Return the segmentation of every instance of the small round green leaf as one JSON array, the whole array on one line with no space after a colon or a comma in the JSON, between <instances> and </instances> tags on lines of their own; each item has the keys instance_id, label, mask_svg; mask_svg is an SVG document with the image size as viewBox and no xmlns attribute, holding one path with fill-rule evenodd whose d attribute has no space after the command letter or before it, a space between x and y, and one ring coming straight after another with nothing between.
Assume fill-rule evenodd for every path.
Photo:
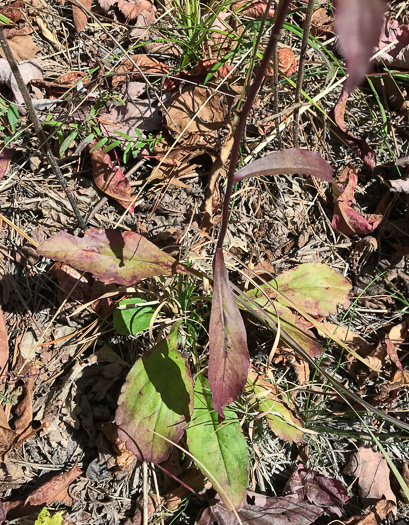
<instances>
[{"instance_id":1,"label":"small round green leaf","mask_svg":"<svg viewBox=\"0 0 409 525\"><path fill-rule=\"evenodd\" d=\"M129 298L121 301L113 313L113 325L115 330L121 335L135 335L149 328L150 322L155 311L155 309L150 306L137 306L133 308L120 309L121 306L136 304L142 304L147 302L140 298Z\"/></svg>"}]
</instances>

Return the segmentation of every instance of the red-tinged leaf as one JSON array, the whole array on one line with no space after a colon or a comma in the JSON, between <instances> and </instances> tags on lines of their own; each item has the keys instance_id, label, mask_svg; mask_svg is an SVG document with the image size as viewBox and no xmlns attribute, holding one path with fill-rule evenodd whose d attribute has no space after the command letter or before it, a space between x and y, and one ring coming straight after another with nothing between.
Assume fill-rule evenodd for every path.
<instances>
[{"instance_id":1,"label":"red-tinged leaf","mask_svg":"<svg viewBox=\"0 0 409 525\"><path fill-rule=\"evenodd\" d=\"M387 4L385 0L337 0L335 18L335 29L338 35L341 48L346 58L348 75L345 85L346 91L349 93L358 85L362 82L369 68L369 62L375 47L378 43L383 21L384 15L387 9Z\"/></svg>"},{"instance_id":2,"label":"red-tinged leaf","mask_svg":"<svg viewBox=\"0 0 409 525\"><path fill-rule=\"evenodd\" d=\"M330 111L328 115L331 120L336 124L338 134L365 163L367 165L372 169L374 169L376 165L376 156L374 150L368 145L364 139L358 137L347 131L344 119L346 105L349 95L345 88L344 88L341 93L340 97L333 110Z\"/></svg>"},{"instance_id":3,"label":"red-tinged leaf","mask_svg":"<svg viewBox=\"0 0 409 525\"><path fill-rule=\"evenodd\" d=\"M263 176L285 174L302 174L315 176L329 182L333 182L332 173L332 167L316 152L295 148L291 148L286 150L278 151L269 154L264 157L253 162L235 173L235 181L239 181L246 178L254 176Z\"/></svg>"},{"instance_id":4,"label":"red-tinged leaf","mask_svg":"<svg viewBox=\"0 0 409 525\"><path fill-rule=\"evenodd\" d=\"M230 510L242 508L246 496L248 480L248 453L246 441L243 435L237 414L232 410L225 408L226 423L220 428L218 422L218 416L213 407L208 382L200 373L195 383L194 406L192 418L186 433L189 450L196 460L198 466L206 477L208 477L222 498L226 507Z\"/></svg>"},{"instance_id":5,"label":"red-tinged leaf","mask_svg":"<svg viewBox=\"0 0 409 525\"><path fill-rule=\"evenodd\" d=\"M87 13L77 5L73 3L72 8L74 24L77 32L83 31L86 25L88 17ZM77 2L83 5L87 10L91 9L92 0L77 0Z\"/></svg>"},{"instance_id":6,"label":"red-tinged leaf","mask_svg":"<svg viewBox=\"0 0 409 525\"><path fill-rule=\"evenodd\" d=\"M65 232L61 232L45 241L37 249L38 254L61 262L69 261L74 268L91 273L97 279L107 284L115 283L122 285L131 285L142 279L160 275L169 276L175 271L180 269L174 258L168 255L138 233L130 232L123 233L118 230L100 230L91 228L85 232L84 237L76 237Z\"/></svg>"},{"instance_id":7,"label":"red-tinged leaf","mask_svg":"<svg viewBox=\"0 0 409 525\"><path fill-rule=\"evenodd\" d=\"M95 183L99 189L109 196L113 198L126 209L127 209L134 199L134 195L129 182L123 174L122 170L114 166L109 154L104 154L99 151L94 151L91 153L93 177ZM132 205L129 210L132 214L134 210L134 205ZM92 149L92 144L89 145Z\"/></svg>"},{"instance_id":8,"label":"red-tinged leaf","mask_svg":"<svg viewBox=\"0 0 409 525\"><path fill-rule=\"evenodd\" d=\"M10 147L6 147L1 151L0 156L0 180L1 180L7 171L10 165L13 156L15 152L15 149Z\"/></svg>"},{"instance_id":9,"label":"red-tinged leaf","mask_svg":"<svg viewBox=\"0 0 409 525\"><path fill-rule=\"evenodd\" d=\"M48 505L60 497L64 497L67 488L76 478L82 474L82 470L79 468L77 463L67 472L54 476L51 480L45 483L31 493L25 501L7 501L3 503L4 507L7 511L7 518L11 519L29 515L40 511L44 505Z\"/></svg>"},{"instance_id":10,"label":"red-tinged leaf","mask_svg":"<svg viewBox=\"0 0 409 525\"><path fill-rule=\"evenodd\" d=\"M162 436L175 443L181 439L193 410L193 382L188 364L177 349L178 330L179 322L172 330L168 337L161 341L135 363L128 375L119 398L115 419L118 426L118 436L125 444L128 450L132 451L140 461L159 463L167 459L173 447Z\"/></svg>"},{"instance_id":11,"label":"red-tinged leaf","mask_svg":"<svg viewBox=\"0 0 409 525\"><path fill-rule=\"evenodd\" d=\"M9 352L8 337L7 330L2 310L0 309L0 377L7 372L7 368L9 356Z\"/></svg>"},{"instance_id":12,"label":"red-tinged leaf","mask_svg":"<svg viewBox=\"0 0 409 525\"><path fill-rule=\"evenodd\" d=\"M357 452L352 454L348 463L344 470L344 473L358 478L359 493L362 501L365 506L376 503L379 499L385 499L396 503L396 497L391 487L390 480L390 470L387 462L385 458L381 453L373 451L371 448L360 447Z\"/></svg>"},{"instance_id":13,"label":"red-tinged leaf","mask_svg":"<svg viewBox=\"0 0 409 525\"><path fill-rule=\"evenodd\" d=\"M247 501L238 514L243 523L254 525L309 525L315 522L323 513L324 509L300 499L298 495L290 495L279 497L269 497L264 495L248 492ZM215 522L224 525L237 525L237 518L235 514L227 509L222 502L219 501L204 511L197 525L213 525Z\"/></svg>"},{"instance_id":14,"label":"red-tinged leaf","mask_svg":"<svg viewBox=\"0 0 409 525\"><path fill-rule=\"evenodd\" d=\"M298 494L302 499L314 504L327 511L341 517L342 515L342 508L349 500L348 492L343 482L335 478L330 478L324 475L306 468L300 464L287 483L285 488L285 492L293 494Z\"/></svg>"},{"instance_id":15,"label":"red-tinged leaf","mask_svg":"<svg viewBox=\"0 0 409 525\"><path fill-rule=\"evenodd\" d=\"M291 308L293 304L310 315L324 317L336 313L339 305L346 309L349 305L349 296L352 286L349 280L325 264L319 263L305 263L293 269L279 274L275 280L261 286L261 291L255 289L248 292L249 296L253 298L265 297L264 293L272 298L276 298L279 303ZM279 290L285 297L276 294L277 285Z\"/></svg>"},{"instance_id":16,"label":"red-tinged leaf","mask_svg":"<svg viewBox=\"0 0 409 525\"><path fill-rule=\"evenodd\" d=\"M246 331L242 317L231 290L222 250L218 249L215 254L214 267L213 297L209 329L209 369L208 376L213 398L213 406L223 420L224 407L239 398L243 391L246 384L250 361L247 345L247 338Z\"/></svg>"},{"instance_id":17,"label":"red-tinged leaf","mask_svg":"<svg viewBox=\"0 0 409 525\"><path fill-rule=\"evenodd\" d=\"M334 210L332 222L333 228L346 235L364 234L366 235L372 233L382 221L382 216L374 214L368 215L362 215L350 206L354 201L354 194L357 184L358 178L353 168L350 166L345 168L341 171L333 185L334 197Z\"/></svg>"}]
</instances>

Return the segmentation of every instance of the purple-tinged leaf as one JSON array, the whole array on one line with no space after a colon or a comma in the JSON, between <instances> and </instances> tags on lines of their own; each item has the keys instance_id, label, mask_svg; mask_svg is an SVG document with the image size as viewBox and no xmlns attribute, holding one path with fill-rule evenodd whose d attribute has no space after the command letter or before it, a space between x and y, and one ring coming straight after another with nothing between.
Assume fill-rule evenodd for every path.
<instances>
[{"instance_id":1,"label":"purple-tinged leaf","mask_svg":"<svg viewBox=\"0 0 409 525\"><path fill-rule=\"evenodd\" d=\"M335 122L337 133L365 163L367 165L373 170L376 166L376 156L374 150L369 146L365 140L356 136L347 130L344 119L346 104L349 96L347 90L343 88L339 99L333 109L328 114L329 118Z\"/></svg>"},{"instance_id":2,"label":"purple-tinged leaf","mask_svg":"<svg viewBox=\"0 0 409 525\"><path fill-rule=\"evenodd\" d=\"M10 147L5 147L1 153L0 154L0 180L1 180L7 171L8 169L15 152L15 149Z\"/></svg>"},{"instance_id":3,"label":"purple-tinged leaf","mask_svg":"<svg viewBox=\"0 0 409 525\"><path fill-rule=\"evenodd\" d=\"M332 167L316 152L295 148L291 148L286 150L278 151L269 154L262 158L255 161L236 172L234 178L235 182L246 178L256 176L264 176L284 174L301 174L315 176L328 182L332 182Z\"/></svg>"},{"instance_id":4,"label":"purple-tinged leaf","mask_svg":"<svg viewBox=\"0 0 409 525\"><path fill-rule=\"evenodd\" d=\"M215 254L214 267L213 297L209 329L209 370L208 375L213 398L213 406L222 419L225 406L239 398L243 391L246 384L250 361L247 345L247 335L242 317L231 290L222 250L218 249Z\"/></svg>"},{"instance_id":5,"label":"purple-tinged leaf","mask_svg":"<svg viewBox=\"0 0 409 525\"><path fill-rule=\"evenodd\" d=\"M238 513L243 523L254 525L309 525L315 522L323 513L324 509L300 499L298 495L290 495L278 497L270 497L260 494L249 492L247 497L247 501L243 507ZM225 525L237 525L237 519L234 513L228 510L221 501L216 501L217 502L204 511L197 525L212 525L216 522Z\"/></svg>"},{"instance_id":6,"label":"purple-tinged leaf","mask_svg":"<svg viewBox=\"0 0 409 525\"><path fill-rule=\"evenodd\" d=\"M175 443L179 441L185 430L193 409L193 383L189 367L186 361L177 349L178 323L172 330L168 337L162 340L135 363L128 375L119 397L115 420L118 426L118 435L128 449L133 452L140 461L159 463L167 459L173 447L162 436Z\"/></svg>"},{"instance_id":7,"label":"purple-tinged leaf","mask_svg":"<svg viewBox=\"0 0 409 525\"><path fill-rule=\"evenodd\" d=\"M301 463L288 481L285 488L284 493L297 494L305 500L318 506L331 513L335 514L340 517L342 514L342 507L348 502L349 498L347 490L343 482L335 478L328 477L320 473L306 468Z\"/></svg>"},{"instance_id":8,"label":"purple-tinged leaf","mask_svg":"<svg viewBox=\"0 0 409 525\"><path fill-rule=\"evenodd\" d=\"M76 269L92 273L95 278L107 284L115 283L122 285L130 285L140 280L155 276L170 276L174 271L183 270L177 264L175 259L158 248L140 234L133 232L127 232L123 233L118 230L100 230L92 228L86 231L84 237L78 237L62 232L46 240L38 247L37 252L42 256L72 265Z\"/></svg>"},{"instance_id":9,"label":"purple-tinged leaf","mask_svg":"<svg viewBox=\"0 0 409 525\"><path fill-rule=\"evenodd\" d=\"M337 0L335 18L335 29L338 35L341 48L347 63L348 77L345 84L345 89L349 93L358 85L362 82L369 68L369 62L375 47L378 44L383 22L384 15L387 9L387 4L385 0Z\"/></svg>"},{"instance_id":10,"label":"purple-tinged leaf","mask_svg":"<svg viewBox=\"0 0 409 525\"><path fill-rule=\"evenodd\" d=\"M194 406L192 418L186 433L189 450L197 461L198 466L206 477L208 477L222 498L227 508L231 510L241 508L244 502L247 490L248 476L248 454L247 445L243 435L238 417L234 411L226 408L225 412L226 422L220 429L218 422L218 416L213 407L208 381L200 374L195 383Z\"/></svg>"}]
</instances>

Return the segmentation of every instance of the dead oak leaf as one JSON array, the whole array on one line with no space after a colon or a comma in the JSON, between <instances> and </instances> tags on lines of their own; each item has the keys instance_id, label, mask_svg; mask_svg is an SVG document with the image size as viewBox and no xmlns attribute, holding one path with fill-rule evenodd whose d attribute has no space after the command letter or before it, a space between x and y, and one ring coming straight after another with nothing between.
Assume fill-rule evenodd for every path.
<instances>
[{"instance_id":1,"label":"dead oak leaf","mask_svg":"<svg viewBox=\"0 0 409 525\"><path fill-rule=\"evenodd\" d=\"M349 461L344 470L344 473L358 478L359 493L361 500L365 506L376 503L378 501L384 499L396 503L396 497L391 487L390 480L390 470L386 460L382 454L375 452L370 448L360 447L357 452L352 454Z\"/></svg>"},{"instance_id":2,"label":"dead oak leaf","mask_svg":"<svg viewBox=\"0 0 409 525\"><path fill-rule=\"evenodd\" d=\"M76 3L72 4L73 19L76 30L78 33L84 30L88 19L88 16L85 10L81 9L78 4L82 4L87 10L91 9L92 0L76 0Z\"/></svg>"},{"instance_id":3,"label":"dead oak leaf","mask_svg":"<svg viewBox=\"0 0 409 525\"><path fill-rule=\"evenodd\" d=\"M154 75L165 75L169 73L169 67L165 64L155 59L153 59L144 54L140 54L138 55L132 55L116 67L115 72L118 73L132 73L132 75L116 75L113 77L112 84L114 86L132 76L132 78L139 77L143 74Z\"/></svg>"},{"instance_id":4,"label":"dead oak leaf","mask_svg":"<svg viewBox=\"0 0 409 525\"><path fill-rule=\"evenodd\" d=\"M21 62L30 60L34 59L39 51L39 48L34 42L31 35L27 35L15 34L17 35L7 38L7 41L14 57L17 62ZM4 57L4 52L0 49L0 54Z\"/></svg>"}]
</instances>

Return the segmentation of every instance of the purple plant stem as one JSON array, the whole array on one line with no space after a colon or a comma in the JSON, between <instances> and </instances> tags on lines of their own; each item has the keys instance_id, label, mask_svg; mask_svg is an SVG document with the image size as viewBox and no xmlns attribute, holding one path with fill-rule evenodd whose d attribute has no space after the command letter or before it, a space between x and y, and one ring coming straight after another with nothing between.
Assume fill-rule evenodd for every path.
<instances>
[{"instance_id":1,"label":"purple plant stem","mask_svg":"<svg viewBox=\"0 0 409 525\"><path fill-rule=\"evenodd\" d=\"M232 149L228 174L228 179L223 207L223 211L222 224L216 249L222 248L227 229L229 217L229 207L230 199L235 181L234 174L239 157L241 138L243 134L247 117L253 105L254 101L265 75L270 60L279 38L280 32L284 22L291 0L280 0L276 13L276 17L271 36L265 51L261 62L257 70L256 75L240 115L239 120L234 135L234 141Z\"/></svg>"}]
</instances>

